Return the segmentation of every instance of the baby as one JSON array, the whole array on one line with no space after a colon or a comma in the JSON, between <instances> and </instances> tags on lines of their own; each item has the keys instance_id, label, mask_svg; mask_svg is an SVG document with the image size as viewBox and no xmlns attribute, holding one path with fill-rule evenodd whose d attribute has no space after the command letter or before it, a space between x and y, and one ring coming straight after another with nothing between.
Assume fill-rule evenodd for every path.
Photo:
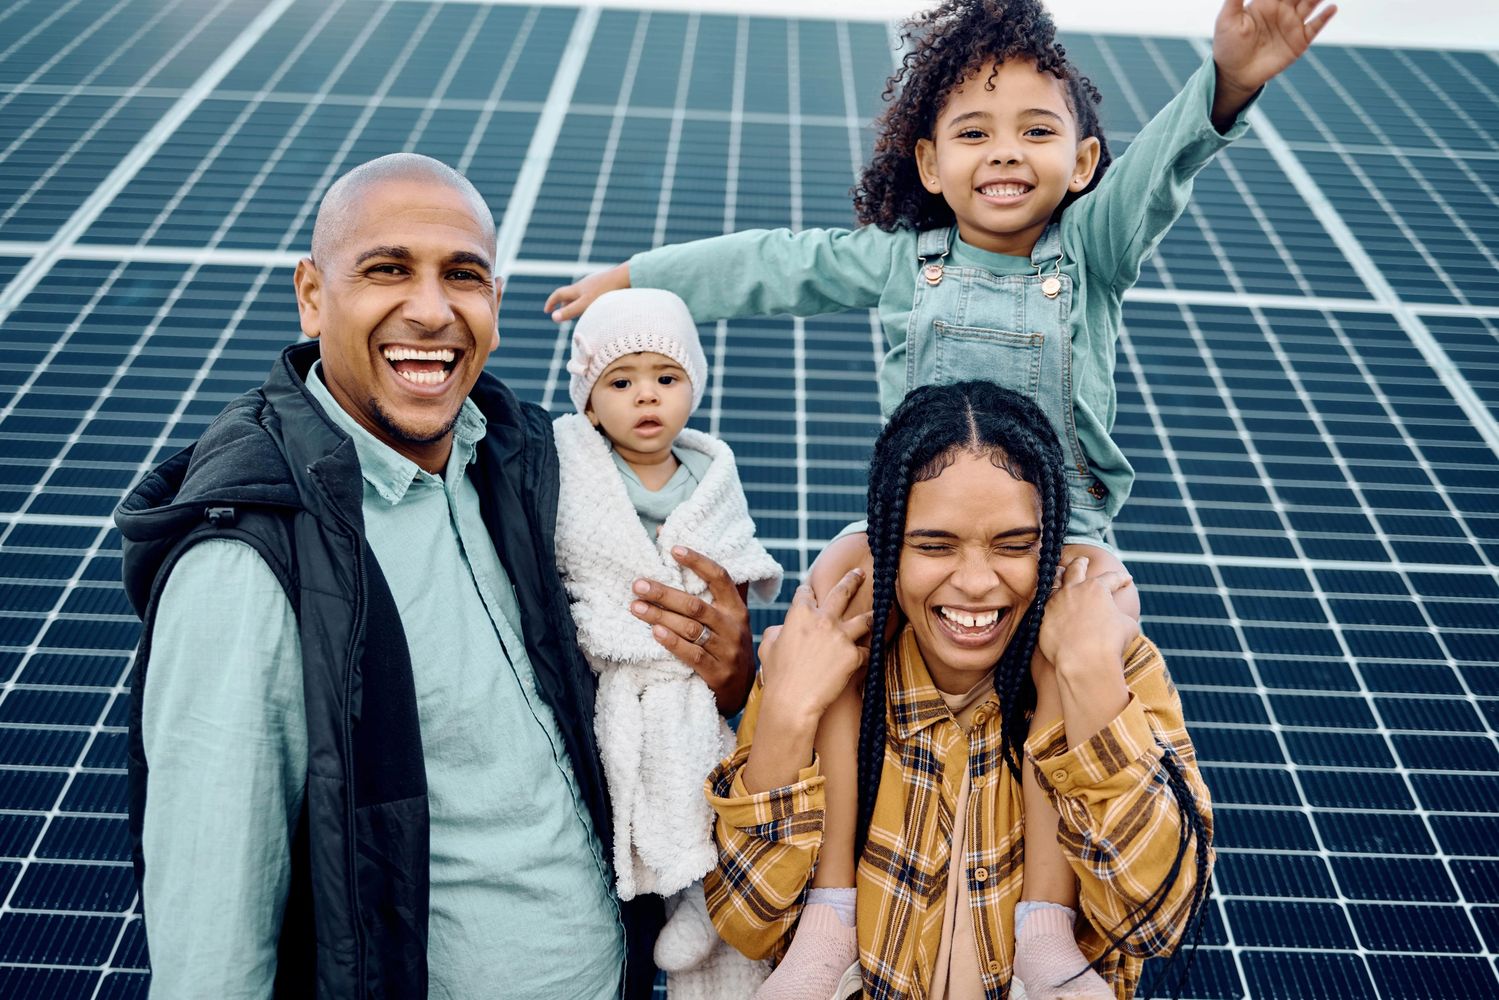
<instances>
[{"instance_id":1,"label":"baby","mask_svg":"<svg viewBox=\"0 0 1499 1000\"><path fill-rule=\"evenodd\" d=\"M706 683L653 639L649 626L629 614L634 580L645 576L711 600L705 583L669 556L677 545L693 549L718 562L739 586L768 602L779 593L782 569L757 540L732 453L722 441L684 426L704 395L708 365L687 306L674 292L632 288L601 295L574 325L569 393L578 411L554 422L561 483L556 542L557 563L572 602L579 644L599 678L595 728L613 808L613 857L620 899L651 891L667 897L668 921L656 944L655 961L670 973L668 987L673 1000L750 995L769 970L723 944L709 922L699 879L717 862L703 781L734 743Z\"/></svg>"}]
</instances>

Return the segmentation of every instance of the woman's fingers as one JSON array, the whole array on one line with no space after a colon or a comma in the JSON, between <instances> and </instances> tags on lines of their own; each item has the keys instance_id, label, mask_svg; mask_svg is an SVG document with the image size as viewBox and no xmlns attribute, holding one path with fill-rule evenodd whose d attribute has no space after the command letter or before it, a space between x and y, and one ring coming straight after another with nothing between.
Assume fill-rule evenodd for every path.
<instances>
[{"instance_id":1,"label":"woman's fingers","mask_svg":"<svg viewBox=\"0 0 1499 1000\"><path fill-rule=\"evenodd\" d=\"M852 568L831 588L818 607L829 614L841 620L863 580L863 569L857 566Z\"/></svg>"}]
</instances>

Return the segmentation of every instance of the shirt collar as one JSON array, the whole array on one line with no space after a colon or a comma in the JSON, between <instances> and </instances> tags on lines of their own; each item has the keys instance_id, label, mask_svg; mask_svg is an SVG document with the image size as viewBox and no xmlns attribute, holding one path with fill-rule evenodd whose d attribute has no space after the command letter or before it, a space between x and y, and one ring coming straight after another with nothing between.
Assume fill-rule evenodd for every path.
<instances>
[{"instance_id":1,"label":"shirt collar","mask_svg":"<svg viewBox=\"0 0 1499 1000\"><path fill-rule=\"evenodd\" d=\"M391 506L399 505L413 483L423 480L452 483L462 476L476 455L476 445L485 435L487 423L485 417L471 399L464 399L454 426L453 447L442 479L424 471L418 465L375 437L354 419L334 398L321 377L321 360L311 367L306 383L309 391L328 414L353 441L364 480Z\"/></svg>"},{"instance_id":2,"label":"shirt collar","mask_svg":"<svg viewBox=\"0 0 1499 1000\"><path fill-rule=\"evenodd\" d=\"M954 721L954 717L941 693L936 687L925 664L916 641L914 630L908 623L902 630L896 644L895 655L890 665L893 675L889 680L890 692L889 696L896 734L903 742L926 727L943 720ZM987 697L997 699L997 695L991 691Z\"/></svg>"}]
</instances>

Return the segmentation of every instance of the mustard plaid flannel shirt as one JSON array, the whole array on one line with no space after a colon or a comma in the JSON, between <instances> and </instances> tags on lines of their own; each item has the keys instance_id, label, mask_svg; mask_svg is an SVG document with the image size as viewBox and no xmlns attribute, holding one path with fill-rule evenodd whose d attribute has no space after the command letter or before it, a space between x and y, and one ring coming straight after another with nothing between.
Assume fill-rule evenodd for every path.
<instances>
[{"instance_id":1,"label":"mustard plaid flannel shirt","mask_svg":"<svg viewBox=\"0 0 1499 1000\"><path fill-rule=\"evenodd\" d=\"M978 707L967 735L957 725L930 678L908 627L892 654L887 742L881 785L857 879L857 924L865 996L874 1000L920 998L928 995L941 935L955 802L966 766L972 777L966 851L963 858L986 998L1007 997L1014 955L1013 910L1021 896L1024 853L1022 787L1002 762L997 695L992 694ZM1210 835L1210 802L1183 719L1180 701L1157 647L1141 636L1126 652L1124 671L1133 698L1112 722L1082 745L1068 751L1062 722L1030 735L1025 751L1060 813L1059 841L1080 882L1079 944L1090 960L1103 952L1108 942L1100 927L1123 933L1137 907L1167 877L1183 824L1160 761L1166 751L1177 755ZM709 912L723 937L752 958L785 953L821 846L825 783L815 758L792 785L752 795L745 790L741 775L755 731L761 691L757 681L739 729L737 750L710 774L705 790L715 810L719 863L704 879ZM1112 953L1101 971L1122 1000L1132 997L1144 958L1167 952L1181 937L1196 875L1191 843L1177 881L1156 917L1130 935L1123 950Z\"/></svg>"}]
</instances>

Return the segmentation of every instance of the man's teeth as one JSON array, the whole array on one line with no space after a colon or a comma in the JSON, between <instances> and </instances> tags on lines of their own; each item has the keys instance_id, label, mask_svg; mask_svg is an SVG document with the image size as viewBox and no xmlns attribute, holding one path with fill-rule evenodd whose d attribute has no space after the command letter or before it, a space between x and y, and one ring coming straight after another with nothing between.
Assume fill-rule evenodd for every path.
<instances>
[{"instance_id":1,"label":"man's teeth","mask_svg":"<svg viewBox=\"0 0 1499 1000\"><path fill-rule=\"evenodd\" d=\"M418 372L406 371L397 369L396 374L410 382L421 385L437 385L442 383L448 378L450 373L445 370Z\"/></svg>"},{"instance_id":2,"label":"man's teeth","mask_svg":"<svg viewBox=\"0 0 1499 1000\"><path fill-rule=\"evenodd\" d=\"M996 197L1012 197L1024 194L1028 189L1025 185L1016 183L988 185L981 188L980 193L987 196Z\"/></svg>"},{"instance_id":3,"label":"man's teeth","mask_svg":"<svg viewBox=\"0 0 1499 1000\"><path fill-rule=\"evenodd\" d=\"M970 613L942 606L938 608L943 617L967 628L986 627L995 623L998 619L1000 613L998 609L976 613Z\"/></svg>"},{"instance_id":4,"label":"man's teeth","mask_svg":"<svg viewBox=\"0 0 1499 1000\"><path fill-rule=\"evenodd\" d=\"M456 354L452 349L422 350L400 347L391 347L383 350L383 354L388 362L396 362L405 360L426 361L437 361L447 364L453 363Z\"/></svg>"}]
</instances>

